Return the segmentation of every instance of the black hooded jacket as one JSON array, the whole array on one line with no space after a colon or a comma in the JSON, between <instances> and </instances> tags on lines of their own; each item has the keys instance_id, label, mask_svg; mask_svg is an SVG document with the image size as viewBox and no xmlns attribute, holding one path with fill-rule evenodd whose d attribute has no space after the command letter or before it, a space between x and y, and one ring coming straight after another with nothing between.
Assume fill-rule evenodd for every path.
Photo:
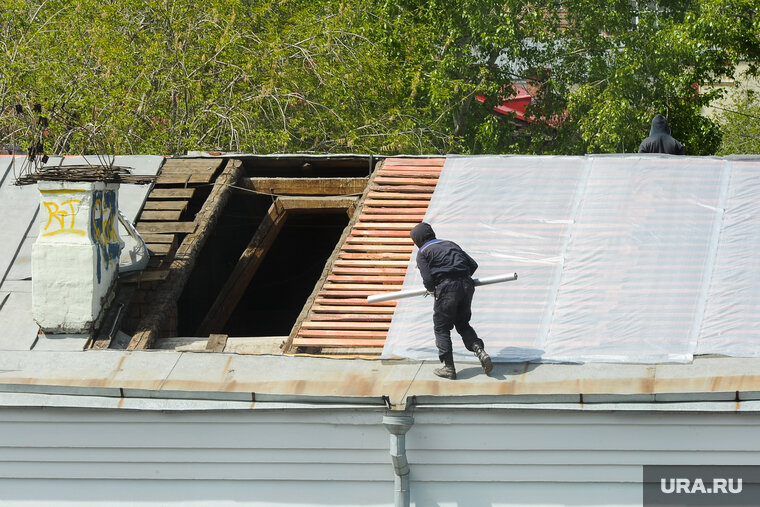
<instances>
[{"instance_id":1,"label":"black hooded jacket","mask_svg":"<svg viewBox=\"0 0 760 507\"><path fill-rule=\"evenodd\" d=\"M425 222L421 222L411 230L410 234L415 244L419 249L417 256L417 264L421 274L425 288L432 292L441 281L448 278L470 277L478 267L477 263L455 243L451 241L437 239L431 226Z\"/></svg>"},{"instance_id":2,"label":"black hooded jacket","mask_svg":"<svg viewBox=\"0 0 760 507\"><path fill-rule=\"evenodd\" d=\"M664 116L658 114L653 118L649 136L640 145L638 153L664 153L678 155L684 155L685 150L683 145L670 135L671 133L667 120Z\"/></svg>"}]
</instances>

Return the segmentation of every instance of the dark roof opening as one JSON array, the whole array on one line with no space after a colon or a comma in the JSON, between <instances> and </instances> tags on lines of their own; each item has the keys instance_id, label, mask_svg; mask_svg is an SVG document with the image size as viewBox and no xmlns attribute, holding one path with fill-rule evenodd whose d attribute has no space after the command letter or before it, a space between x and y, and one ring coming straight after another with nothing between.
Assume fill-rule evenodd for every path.
<instances>
[{"instance_id":1,"label":"dark roof opening","mask_svg":"<svg viewBox=\"0 0 760 507\"><path fill-rule=\"evenodd\" d=\"M226 334L230 336L282 336L288 334L322 273L325 265L340 238L349 219L345 212L307 213L292 212L287 214L284 224L247 287L224 323L217 322L208 332ZM271 196L246 193L232 196L198 258L195 268L178 302L178 336L195 336L210 309L230 278L240 258L272 204Z\"/></svg>"},{"instance_id":2,"label":"dark roof opening","mask_svg":"<svg viewBox=\"0 0 760 507\"><path fill-rule=\"evenodd\" d=\"M283 228L227 324L222 333L232 336L283 336L289 334L306 301L311 294L348 221L347 213L335 214L294 214L289 216Z\"/></svg>"}]
</instances>

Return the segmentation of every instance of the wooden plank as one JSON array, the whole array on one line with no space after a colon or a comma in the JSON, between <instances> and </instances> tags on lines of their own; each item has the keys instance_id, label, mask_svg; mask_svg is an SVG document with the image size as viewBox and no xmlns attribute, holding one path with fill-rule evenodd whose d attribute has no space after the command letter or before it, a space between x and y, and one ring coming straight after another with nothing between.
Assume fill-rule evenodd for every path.
<instances>
[{"instance_id":1,"label":"wooden plank","mask_svg":"<svg viewBox=\"0 0 760 507\"><path fill-rule=\"evenodd\" d=\"M331 314L338 313L342 314L346 313L355 314L361 313L370 314L380 314L392 316L395 311L395 306L389 306L383 307L372 305L374 306L361 306L339 305L328 305L316 304L312 307L312 311L316 314L322 314L327 313ZM317 317L314 314L312 318Z\"/></svg>"},{"instance_id":2,"label":"wooden plank","mask_svg":"<svg viewBox=\"0 0 760 507\"><path fill-rule=\"evenodd\" d=\"M166 279L168 275L168 269L164 269L160 270L148 270L132 273L119 278L119 281L125 283L135 283L144 282L161 281Z\"/></svg>"},{"instance_id":3,"label":"wooden plank","mask_svg":"<svg viewBox=\"0 0 760 507\"><path fill-rule=\"evenodd\" d=\"M384 207L407 208L420 208L426 210L429 204L429 200L395 200L369 199L364 202L364 206L369 207Z\"/></svg>"},{"instance_id":4,"label":"wooden plank","mask_svg":"<svg viewBox=\"0 0 760 507\"><path fill-rule=\"evenodd\" d=\"M331 275L326 278L328 282L340 284L345 283L368 284L396 284L400 285L404 283L404 276L373 275Z\"/></svg>"},{"instance_id":5,"label":"wooden plank","mask_svg":"<svg viewBox=\"0 0 760 507\"><path fill-rule=\"evenodd\" d=\"M324 289L320 292L320 296L327 298L346 299L366 299L367 296L378 294L400 290L400 288L393 288L395 289L383 290L330 290Z\"/></svg>"},{"instance_id":6,"label":"wooden plank","mask_svg":"<svg viewBox=\"0 0 760 507\"><path fill-rule=\"evenodd\" d=\"M163 185L176 185L199 184L203 184L210 183L213 178L213 173L161 173L156 180L156 184Z\"/></svg>"},{"instance_id":7,"label":"wooden plank","mask_svg":"<svg viewBox=\"0 0 760 507\"><path fill-rule=\"evenodd\" d=\"M176 210L183 211L187 206L187 201L177 200L172 201L160 200L148 200L144 206L144 210Z\"/></svg>"},{"instance_id":8,"label":"wooden plank","mask_svg":"<svg viewBox=\"0 0 760 507\"><path fill-rule=\"evenodd\" d=\"M402 268L406 269L410 263L408 258L405 260L363 260L341 259L336 259L333 265L335 266L356 267L371 267Z\"/></svg>"},{"instance_id":9,"label":"wooden plank","mask_svg":"<svg viewBox=\"0 0 760 507\"><path fill-rule=\"evenodd\" d=\"M423 166L429 167L430 166L440 166L442 167L446 159L442 157L428 158L418 158L402 157L400 158L386 158L383 162L383 166L406 166L410 167Z\"/></svg>"},{"instance_id":10,"label":"wooden plank","mask_svg":"<svg viewBox=\"0 0 760 507\"><path fill-rule=\"evenodd\" d=\"M170 244L174 242L176 235L174 234L162 234L146 233L141 235L145 242L151 244L166 243Z\"/></svg>"},{"instance_id":11,"label":"wooden plank","mask_svg":"<svg viewBox=\"0 0 760 507\"><path fill-rule=\"evenodd\" d=\"M387 283L389 284L377 283L379 284L366 283L362 284L358 283L335 283L329 282L324 285L324 290L329 291L366 291L370 292L374 291L381 292L388 292L401 290L403 284L395 284Z\"/></svg>"},{"instance_id":12,"label":"wooden plank","mask_svg":"<svg viewBox=\"0 0 760 507\"><path fill-rule=\"evenodd\" d=\"M326 321L306 321L302 323L302 330L361 330L368 331L372 330L385 331L389 330L390 322L348 322Z\"/></svg>"},{"instance_id":13,"label":"wooden plank","mask_svg":"<svg viewBox=\"0 0 760 507\"><path fill-rule=\"evenodd\" d=\"M173 245L164 243L146 243L146 244L151 255L167 255L171 250Z\"/></svg>"},{"instance_id":14,"label":"wooden plank","mask_svg":"<svg viewBox=\"0 0 760 507\"><path fill-rule=\"evenodd\" d=\"M220 168L225 161L225 159L215 158L167 158L164 163L161 169L162 171L183 168L191 170L210 170L214 171Z\"/></svg>"},{"instance_id":15,"label":"wooden plank","mask_svg":"<svg viewBox=\"0 0 760 507\"><path fill-rule=\"evenodd\" d=\"M208 339L205 350L211 352L224 352L228 337L228 335L224 334L211 334Z\"/></svg>"},{"instance_id":16,"label":"wooden plank","mask_svg":"<svg viewBox=\"0 0 760 507\"><path fill-rule=\"evenodd\" d=\"M297 347L373 347L382 348L384 344L384 339L380 340L370 339L339 339L300 337L293 339L292 346Z\"/></svg>"},{"instance_id":17,"label":"wooden plank","mask_svg":"<svg viewBox=\"0 0 760 507\"><path fill-rule=\"evenodd\" d=\"M397 302L393 300L369 304L366 299L366 297L357 297L357 295L352 293L352 297L344 297L334 298L331 296L326 294L320 293L316 299L315 297L315 304L329 306L367 306L372 308L386 306L395 308Z\"/></svg>"},{"instance_id":18,"label":"wooden plank","mask_svg":"<svg viewBox=\"0 0 760 507\"><path fill-rule=\"evenodd\" d=\"M354 313L313 313L310 318L311 321L316 322L341 322L383 322L387 324L391 322L392 318L392 313L364 313L360 314Z\"/></svg>"},{"instance_id":19,"label":"wooden plank","mask_svg":"<svg viewBox=\"0 0 760 507\"><path fill-rule=\"evenodd\" d=\"M153 199L188 199L192 198L195 192L196 188L154 188L149 195L149 201Z\"/></svg>"},{"instance_id":20,"label":"wooden plank","mask_svg":"<svg viewBox=\"0 0 760 507\"><path fill-rule=\"evenodd\" d=\"M373 184L369 187L372 191L381 192L406 193L424 193L433 194L435 189L435 185L429 185L425 186L419 185L409 185L411 184L403 185L399 184L395 185L377 185Z\"/></svg>"},{"instance_id":21,"label":"wooden plank","mask_svg":"<svg viewBox=\"0 0 760 507\"><path fill-rule=\"evenodd\" d=\"M243 179L240 186L253 191L278 195L298 195L302 196L317 195L329 196L361 194L365 189L368 181L367 177L361 178L276 178L255 177Z\"/></svg>"},{"instance_id":22,"label":"wooden plank","mask_svg":"<svg viewBox=\"0 0 760 507\"><path fill-rule=\"evenodd\" d=\"M414 246L413 240L406 234L406 237L402 236L398 237L369 237L365 236L359 237L349 236L347 243L370 245L370 244L397 245Z\"/></svg>"},{"instance_id":23,"label":"wooden plank","mask_svg":"<svg viewBox=\"0 0 760 507\"><path fill-rule=\"evenodd\" d=\"M427 211L427 207L371 207L365 205L362 211L362 216L370 215L374 214L379 215L417 215L424 216Z\"/></svg>"},{"instance_id":24,"label":"wooden plank","mask_svg":"<svg viewBox=\"0 0 760 507\"><path fill-rule=\"evenodd\" d=\"M178 221L182 213L180 210L170 210L154 211L148 210L141 212L139 220L142 221Z\"/></svg>"},{"instance_id":25,"label":"wooden plank","mask_svg":"<svg viewBox=\"0 0 760 507\"><path fill-rule=\"evenodd\" d=\"M338 331L330 330L306 329L302 329L297 335L303 337L332 339L337 338L359 338L380 340L384 340L387 336L387 332L379 330L342 330Z\"/></svg>"},{"instance_id":26,"label":"wooden plank","mask_svg":"<svg viewBox=\"0 0 760 507\"><path fill-rule=\"evenodd\" d=\"M403 260L408 262L412 256L407 253L401 253L387 252L379 253L375 252L371 253L363 252L349 252L341 251L339 255L339 259L354 260L372 260L376 261L385 260Z\"/></svg>"},{"instance_id":27,"label":"wooden plank","mask_svg":"<svg viewBox=\"0 0 760 507\"><path fill-rule=\"evenodd\" d=\"M354 228L351 232L352 236L356 238L374 238L378 239L403 238L410 238L410 231L401 229L399 230L393 230L381 229L375 230Z\"/></svg>"},{"instance_id":28,"label":"wooden plank","mask_svg":"<svg viewBox=\"0 0 760 507\"><path fill-rule=\"evenodd\" d=\"M403 277L406 273L406 268L384 268L368 267L364 268L360 267L348 267L334 266L331 273L338 275L394 275Z\"/></svg>"},{"instance_id":29,"label":"wooden plank","mask_svg":"<svg viewBox=\"0 0 760 507\"><path fill-rule=\"evenodd\" d=\"M373 180L375 184L382 185L406 186L436 187L437 179L420 178L390 177L379 176Z\"/></svg>"},{"instance_id":30,"label":"wooden plank","mask_svg":"<svg viewBox=\"0 0 760 507\"><path fill-rule=\"evenodd\" d=\"M193 222L139 222L136 227L141 234L146 233L159 233L163 234L168 233L183 233L188 234L193 233L196 229L196 224Z\"/></svg>"},{"instance_id":31,"label":"wooden plank","mask_svg":"<svg viewBox=\"0 0 760 507\"><path fill-rule=\"evenodd\" d=\"M352 244L344 244L340 251L349 252L384 252L406 253L410 254L413 250L413 245L396 245Z\"/></svg>"},{"instance_id":32,"label":"wooden plank","mask_svg":"<svg viewBox=\"0 0 760 507\"><path fill-rule=\"evenodd\" d=\"M431 193L410 193L388 191L384 192L378 191L370 191L367 197L367 200L391 200L395 199L410 200L415 200L429 202L432 196Z\"/></svg>"},{"instance_id":33,"label":"wooden plank","mask_svg":"<svg viewBox=\"0 0 760 507\"><path fill-rule=\"evenodd\" d=\"M378 172L378 176L383 178L387 177L394 178L412 178L417 179L421 178L426 179L432 179L437 180L440 176L440 171L430 171L415 169L394 170L384 169L379 171Z\"/></svg>"},{"instance_id":34,"label":"wooden plank","mask_svg":"<svg viewBox=\"0 0 760 507\"><path fill-rule=\"evenodd\" d=\"M323 211L332 209L339 210L345 210L355 205L357 200L355 197L280 197L277 202L286 210L312 210Z\"/></svg>"},{"instance_id":35,"label":"wooden plank","mask_svg":"<svg viewBox=\"0 0 760 507\"><path fill-rule=\"evenodd\" d=\"M404 276L373 275L367 275L363 276L359 275L342 275L335 274L328 276L328 281L338 283L379 283L383 284L388 283L399 284L403 284L404 280Z\"/></svg>"},{"instance_id":36,"label":"wooden plank","mask_svg":"<svg viewBox=\"0 0 760 507\"><path fill-rule=\"evenodd\" d=\"M356 229L371 230L402 230L408 232L420 222L413 222L415 221L396 223L386 223L364 222L359 221L355 226ZM361 216L359 218L361 221Z\"/></svg>"},{"instance_id":37,"label":"wooden plank","mask_svg":"<svg viewBox=\"0 0 760 507\"><path fill-rule=\"evenodd\" d=\"M386 215L382 214L376 214L362 213L359 218L364 222L413 222L415 225L423 220L425 215L424 213L412 214L390 214Z\"/></svg>"},{"instance_id":38,"label":"wooden plank","mask_svg":"<svg viewBox=\"0 0 760 507\"><path fill-rule=\"evenodd\" d=\"M286 221L287 212L275 203L273 203L252 237L220 292L201 323L196 333L197 336L204 336L216 329L221 329L229 319L266 255Z\"/></svg>"}]
</instances>

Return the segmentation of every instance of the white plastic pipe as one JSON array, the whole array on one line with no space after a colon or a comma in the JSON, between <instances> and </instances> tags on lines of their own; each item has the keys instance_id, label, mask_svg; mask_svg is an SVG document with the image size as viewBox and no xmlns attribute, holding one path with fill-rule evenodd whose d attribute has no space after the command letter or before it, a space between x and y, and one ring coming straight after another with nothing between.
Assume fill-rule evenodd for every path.
<instances>
[{"instance_id":1,"label":"white plastic pipe","mask_svg":"<svg viewBox=\"0 0 760 507\"><path fill-rule=\"evenodd\" d=\"M367 297L367 303L376 303L391 300L400 299L424 295L428 291L425 289L412 289L407 290L371 295ZM474 285L478 286L516 280L518 278L517 273L512 273L508 274L498 275L482 278L473 279Z\"/></svg>"}]
</instances>

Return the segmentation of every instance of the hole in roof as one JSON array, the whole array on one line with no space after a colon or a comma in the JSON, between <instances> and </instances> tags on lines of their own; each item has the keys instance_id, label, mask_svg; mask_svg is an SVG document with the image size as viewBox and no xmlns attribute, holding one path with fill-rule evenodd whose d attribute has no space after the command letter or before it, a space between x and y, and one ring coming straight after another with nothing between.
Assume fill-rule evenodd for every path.
<instances>
[{"instance_id":1,"label":"hole in roof","mask_svg":"<svg viewBox=\"0 0 760 507\"><path fill-rule=\"evenodd\" d=\"M347 213L305 213L289 212L283 226L229 317L222 322L216 322L207 332L234 336L284 336L288 334L320 277L327 262L349 221ZM200 325L233 271L239 259L272 203L270 196L232 195L213 233L206 243L183 293L178 302L178 336L195 336Z\"/></svg>"}]
</instances>

